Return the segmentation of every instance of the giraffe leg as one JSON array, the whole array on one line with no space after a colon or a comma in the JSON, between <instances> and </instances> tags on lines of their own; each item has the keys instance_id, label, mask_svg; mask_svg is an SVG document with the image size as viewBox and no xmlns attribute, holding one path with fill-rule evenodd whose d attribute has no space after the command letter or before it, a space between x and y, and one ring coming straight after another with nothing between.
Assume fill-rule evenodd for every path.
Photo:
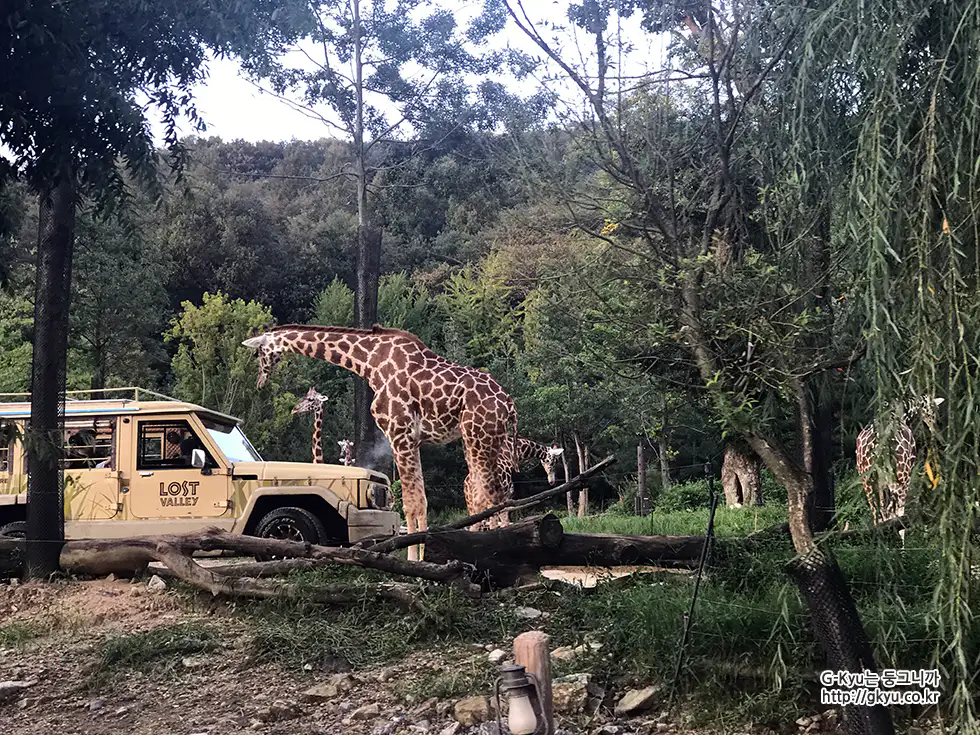
<instances>
[{"instance_id":1,"label":"giraffe leg","mask_svg":"<svg viewBox=\"0 0 980 735\"><path fill-rule=\"evenodd\" d=\"M394 441L392 445L393 454L402 484L402 502L409 534L427 529L427 503L418 447L404 441ZM412 561L421 560L424 550L424 545L416 545L408 548L408 559Z\"/></svg>"},{"instance_id":2,"label":"giraffe leg","mask_svg":"<svg viewBox=\"0 0 980 735\"><path fill-rule=\"evenodd\" d=\"M497 484L494 472L496 464L494 460L492 443L487 441L485 436L475 437L464 429L463 433L464 453L469 472L464 486L467 496L467 503L477 510L470 512L479 512L488 508L495 504L493 493ZM491 518L486 523L486 527L494 528L496 524L496 518Z\"/></svg>"}]
</instances>

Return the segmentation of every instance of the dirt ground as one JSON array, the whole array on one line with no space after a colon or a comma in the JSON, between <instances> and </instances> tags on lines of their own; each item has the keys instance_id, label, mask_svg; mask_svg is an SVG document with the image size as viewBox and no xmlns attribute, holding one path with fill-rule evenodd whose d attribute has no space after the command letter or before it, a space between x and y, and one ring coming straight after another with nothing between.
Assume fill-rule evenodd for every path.
<instances>
[{"instance_id":1,"label":"dirt ground","mask_svg":"<svg viewBox=\"0 0 980 735\"><path fill-rule=\"evenodd\" d=\"M419 700L399 694L398 684L427 667L458 665L461 659L488 656L484 646L476 643L451 650L427 651L377 670L340 673L283 669L249 660L249 633L242 619L230 614L222 604L190 606L171 589L153 590L144 582L102 580L48 585L0 583L0 732L4 735L158 735L231 735L254 732L275 735L385 735L403 733L443 735L488 735L497 731L494 722L457 722L456 700ZM100 669L100 652L105 639L196 620L208 622L220 632L220 650L175 658L167 665L145 669L124 667L93 688L91 682ZM651 714L622 720L583 715L558 718L559 733L599 735L640 735L685 732ZM4 693L4 682L24 682L23 687ZM303 694L318 684L322 688L316 697Z\"/></svg>"}]
</instances>

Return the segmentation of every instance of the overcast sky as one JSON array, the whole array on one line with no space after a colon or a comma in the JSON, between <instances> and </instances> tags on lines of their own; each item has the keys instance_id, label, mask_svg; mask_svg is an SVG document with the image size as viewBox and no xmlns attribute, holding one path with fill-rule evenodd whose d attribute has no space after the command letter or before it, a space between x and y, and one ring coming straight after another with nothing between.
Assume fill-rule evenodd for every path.
<instances>
[{"instance_id":1,"label":"overcast sky","mask_svg":"<svg viewBox=\"0 0 980 735\"><path fill-rule=\"evenodd\" d=\"M207 125L206 136L218 136L225 140L243 139L250 141L287 141L293 139L316 139L335 135L328 126L303 114L272 96L261 92L240 74L237 62L229 60L213 60L209 66L208 80L196 89L196 103L200 114ZM629 22L630 28L625 30L638 44L630 65L634 73L654 62L658 63L662 53L663 39L652 39L638 31L638 22ZM568 0L530 0L526 5L536 21L545 19L564 23ZM512 25L493 44L499 47L509 45L541 55L520 30ZM482 3L471 0L435 0L446 7L462 13L461 21ZM189 126L183 126L182 134L193 133Z\"/></svg>"}]
</instances>

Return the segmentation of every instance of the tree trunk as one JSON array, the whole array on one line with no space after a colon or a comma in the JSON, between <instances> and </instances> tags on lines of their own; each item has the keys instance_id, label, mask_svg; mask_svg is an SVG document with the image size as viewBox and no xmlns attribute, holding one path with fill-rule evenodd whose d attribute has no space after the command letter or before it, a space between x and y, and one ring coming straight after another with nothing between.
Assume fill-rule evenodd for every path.
<instances>
[{"instance_id":1,"label":"tree trunk","mask_svg":"<svg viewBox=\"0 0 980 735\"><path fill-rule=\"evenodd\" d=\"M105 387L106 358L104 345L102 344L101 339L97 337L92 350L93 360L93 372L90 384L90 397L94 400L101 400L105 398L105 394L103 390Z\"/></svg>"},{"instance_id":2,"label":"tree trunk","mask_svg":"<svg viewBox=\"0 0 980 735\"><path fill-rule=\"evenodd\" d=\"M377 322L382 232L374 226L368 200L368 172L365 158L364 117L363 51L361 35L360 0L353 0L355 94L356 98L354 137L358 224L357 237L357 259L354 313L355 327L370 328ZM365 380L355 377L354 394L354 457L358 466L371 469L383 469L384 459L379 449L379 431L370 410L374 395Z\"/></svg>"},{"instance_id":3,"label":"tree trunk","mask_svg":"<svg viewBox=\"0 0 980 735\"><path fill-rule=\"evenodd\" d=\"M732 443L726 443L724 451L724 456L721 474L721 478L727 506L761 505L761 464L758 458L750 452L743 451Z\"/></svg>"},{"instance_id":4,"label":"tree trunk","mask_svg":"<svg viewBox=\"0 0 980 735\"><path fill-rule=\"evenodd\" d=\"M672 483L670 473L669 455L668 434L668 402L664 397L662 411L662 427L658 437L658 446L661 480L661 485L663 489L669 488Z\"/></svg>"},{"instance_id":5,"label":"tree trunk","mask_svg":"<svg viewBox=\"0 0 980 735\"><path fill-rule=\"evenodd\" d=\"M579 464L579 475L588 469L588 447L580 441L578 435L575 433L575 441ZM578 517L584 517L588 514L589 506L589 496L587 487L583 487L579 490L578 503Z\"/></svg>"},{"instance_id":6,"label":"tree trunk","mask_svg":"<svg viewBox=\"0 0 980 735\"><path fill-rule=\"evenodd\" d=\"M638 478L637 507L636 512L641 516L646 516L649 511L649 503L647 493L647 475L646 458L642 439L637 446L637 468Z\"/></svg>"},{"instance_id":7,"label":"tree trunk","mask_svg":"<svg viewBox=\"0 0 980 735\"><path fill-rule=\"evenodd\" d=\"M66 162L58 181L40 197L36 276L31 392L31 420L26 439L29 475L27 512L26 577L41 580L59 569L58 561L64 534L63 490L60 463L63 452L62 419L61 412L66 380L70 294L75 215L75 193L72 171Z\"/></svg>"},{"instance_id":8,"label":"tree trunk","mask_svg":"<svg viewBox=\"0 0 980 735\"><path fill-rule=\"evenodd\" d=\"M566 494L566 507L568 515L571 516L575 514L575 507L573 495L573 491L569 490ZM561 454L564 476L564 482L568 483L570 477L568 460L565 451ZM566 442L562 441L562 446L564 446Z\"/></svg>"}]
</instances>

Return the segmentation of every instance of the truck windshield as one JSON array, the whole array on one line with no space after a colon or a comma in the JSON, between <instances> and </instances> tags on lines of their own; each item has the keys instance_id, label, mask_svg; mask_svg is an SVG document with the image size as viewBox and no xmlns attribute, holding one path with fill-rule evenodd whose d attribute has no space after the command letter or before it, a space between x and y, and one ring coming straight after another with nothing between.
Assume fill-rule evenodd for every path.
<instances>
[{"instance_id":1,"label":"truck windshield","mask_svg":"<svg viewBox=\"0 0 980 735\"><path fill-rule=\"evenodd\" d=\"M239 462L262 461L261 457L251 444L245 435L237 425L220 423L206 419L202 419L203 424L211 437L228 460L233 463Z\"/></svg>"}]
</instances>

